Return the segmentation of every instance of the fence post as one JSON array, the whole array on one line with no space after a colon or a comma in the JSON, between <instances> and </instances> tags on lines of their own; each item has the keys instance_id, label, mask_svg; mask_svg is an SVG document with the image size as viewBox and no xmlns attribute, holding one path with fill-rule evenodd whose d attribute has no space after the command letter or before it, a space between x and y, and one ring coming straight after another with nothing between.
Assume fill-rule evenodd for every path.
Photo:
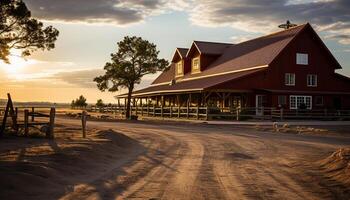
<instances>
[{"instance_id":1,"label":"fence post","mask_svg":"<svg viewBox=\"0 0 350 200\"><path fill-rule=\"evenodd\" d=\"M31 116L31 120L33 123L35 119L34 114L34 110L35 112L34 107L32 107L31 110L32 114Z\"/></svg>"},{"instance_id":2,"label":"fence post","mask_svg":"<svg viewBox=\"0 0 350 200\"><path fill-rule=\"evenodd\" d=\"M15 111L16 118L18 118L18 106L17 108L16 106Z\"/></svg>"},{"instance_id":3,"label":"fence post","mask_svg":"<svg viewBox=\"0 0 350 200\"><path fill-rule=\"evenodd\" d=\"M29 111L30 110L26 109L24 111L24 135L27 136L28 136L29 132L29 124L28 126L29 120Z\"/></svg>"},{"instance_id":4,"label":"fence post","mask_svg":"<svg viewBox=\"0 0 350 200\"><path fill-rule=\"evenodd\" d=\"M153 106L153 117L155 117L155 106Z\"/></svg>"},{"instance_id":5,"label":"fence post","mask_svg":"<svg viewBox=\"0 0 350 200\"><path fill-rule=\"evenodd\" d=\"M240 117L240 108L237 107L236 110L236 120L239 121Z\"/></svg>"},{"instance_id":6,"label":"fence post","mask_svg":"<svg viewBox=\"0 0 350 200\"><path fill-rule=\"evenodd\" d=\"M199 106L197 106L196 113L197 120L199 120Z\"/></svg>"},{"instance_id":7,"label":"fence post","mask_svg":"<svg viewBox=\"0 0 350 200\"><path fill-rule=\"evenodd\" d=\"M209 110L208 112L209 108L207 105L206 110L206 120L210 119L208 118Z\"/></svg>"},{"instance_id":8,"label":"fence post","mask_svg":"<svg viewBox=\"0 0 350 200\"><path fill-rule=\"evenodd\" d=\"M55 108L51 108L50 111L50 117L49 126L49 130L46 136L48 138L53 139L54 137L54 131L55 115L56 111Z\"/></svg>"},{"instance_id":9,"label":"fence post","mask_svg":"<svg viewBox=\"0 0 350 200\"><path fill-rule=\"evenodd\" d=\"M178 118L180 118L180 112L181 108L182 107L178 106Z\"/></svg>"},{"instance_id":10,"label":"fence post","mask_svg":"<svg viewBox=\"0 0 350 200\"><path fill-rule=\"evenodd\" d=\"M327 118L328 113L327 115L327 109L325 107L324 112L324 114Z\"/></svg>"},{"instance_id":11,"label":"fence post","mask_svg":"<svg viewBox=\"0 0 350 200\"><path fill-rule=\"evenodd\" d=\"M164 117L163 114L163 104L161 107L161 117L163 118Z\"/></svg>"},{"instance_id":12,"label":"fence post","mask_svg":"<svg viewBox=\"0 0 350 200\"><path fill-rule=\"evenodd\" d=\"M170 118L172 118L172 106L170 106Z\"/></svg>"},{"instance_id":13,"label":"fence post","mask_svg":"<svg viewBox=\"0 0 350 200\"><path fill-rule=\"evenodd\" d=\"M280 111L280 120L283 120L283 108L281 108Z\"/></svg>"},{"instance_id":14,"label":"fence post","mask_svg":"<svg viewBox=\"0 0 350 200\"><path fill-rule=\"evenodd\" d=\"M86 111L83 111L82 114L82 130L83 138L86 138L86 127L87 115Z\"/></svg>"},{"instance_id":15,"label":"fence post","mask_svg":"<svg viewBox=\"0 0 350 200\"><path fill-rule=\"evenodd\" d=\"M147 104L147 116L149 116L149 104Z\"/></svg>"},{"instance_id":16,"label":"fence post","mask_svg":"<svg viewBox=\"0 0 350 200\"><path fill-rule=\"evenodd\" d=\"M141 116L143 116L143 105L141 103Z\"/></svg>"},{"instance_id":17,"label":"fence post","mask_svg":"<svg viewBox=\"0 0 350 200\"><path fill-rule=\"evenodd\" d=\"M187 118L189 118L189 104L187 104Z\"/></svg>"}]
</instances>

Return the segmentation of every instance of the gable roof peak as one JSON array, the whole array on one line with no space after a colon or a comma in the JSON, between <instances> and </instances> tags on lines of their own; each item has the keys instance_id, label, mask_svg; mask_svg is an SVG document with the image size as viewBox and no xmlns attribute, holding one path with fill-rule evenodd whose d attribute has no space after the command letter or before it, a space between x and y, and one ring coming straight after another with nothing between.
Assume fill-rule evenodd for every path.
<instances>
[{"instance_id":1,"label":"gable roof peak","mask_svg":"<svg viewBox=\"0 0 350 200\"><path fill-rule=\"evenodd\" d=\"M195 40L194 42L193 40L191 47L187 53L186 57L187 56L188 57L191 52L194 46L197 49L200 54L217 55L221 55L227 47L234 45L235 44L229 43L211 42L203 41L199 41Z\"/></svg>"},{"instance_id":2,"label":"gable roof peak","mask_svg":"<svg viewBox=\"0 0 350 200\"><path fill-rule=\"evenodd\" d=\"M187 55L188 49L186 48L181 48L177 47L175 50L172 60L173 63L177 55L182 59L186 58L186 53Z\"/></svg>"}]
</instances>

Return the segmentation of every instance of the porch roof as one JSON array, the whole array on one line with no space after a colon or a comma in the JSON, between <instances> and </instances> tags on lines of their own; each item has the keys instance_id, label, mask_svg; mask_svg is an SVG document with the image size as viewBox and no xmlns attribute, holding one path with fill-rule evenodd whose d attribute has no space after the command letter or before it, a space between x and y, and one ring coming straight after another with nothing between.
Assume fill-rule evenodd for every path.
<instances>
[{"instance_id":1,"label":"porch roof","mask_svg":"<svg viewBox=\"0 0 350 200\"><path fill-rule=\"evenodd\" d=\"M225 74L218 76L210 76L205 78L186 80L181 81L170 84L166 84L152 85L146 88L139 90L133 92L132 96L135 97L144 96L148 96L156 94L182 93L199 92L210 88L216 85L229 81L243 77L251 74L259 72L265 69L255 69L253 70L245 71L227 74ZM116 98L120 98L127 97L127 94L116 95Z\"/></svg>"}]
</instances>

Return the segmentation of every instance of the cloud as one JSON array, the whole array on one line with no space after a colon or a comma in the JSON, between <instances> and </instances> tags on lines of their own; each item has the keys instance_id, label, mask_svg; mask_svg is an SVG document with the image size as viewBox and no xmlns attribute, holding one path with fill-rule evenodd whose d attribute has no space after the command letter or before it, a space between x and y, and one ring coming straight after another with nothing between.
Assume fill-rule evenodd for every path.
<instances>
[{"instance_id":1,"label":"cloud","mask_svg":"<svg viewBox=\"0 0 350 200\"><path fill-rule=\"evenodd\" d=\"M53 75L48 78L48 79L56 81L61 83L62 84L67 84L81 88L97 88L96 84L93 80L96 76L103 75L105 71L102 69L86 69L84 70L79 70L71 72L60 72ZM147 75L143 77L142 81L140 84L136 85L136 89L144 88L145 87L151 84L152 80L153 81L155 77L155 75L150 74L152 75Z\"/></svg>"},{"instance_id":2,"label":"cloud","mask_svg":"<svg viewBox=\"0 0 350 200\"><path fill-rule=\"evenodd\" d=\"M349 45L350 43L350 35L342 34L338 34L340 35L329 35L324 38L329 39L334 39L340 41L338 42L345 45Z\"/></svg>"},{"instance_id":3,"label":"cloud","mask_svg":"<svg viewBox=\"0 0 350 200\"><path fill-rule=\"evenodd\" d=\"M207 27L231 27L251 33L268 33L277 30L277 25L289 20L298 24L309 22L318 30L323 32L327 35L334 35L333 39L336 39L343 44L349 44L350 39L341 36L350 34L350 0L214 0L149 0L145 1L137 0L52 0L25 0L29 8L31 9L34 16L44 20L53 21L61 21L75 23L107 23L119 25L125 25L144 21L147 17L161 14L166 12L179 11L187 12L189 16L189 20L195 25Z\"/></svg>"},{"instance_id":4,"label":"cloud","mask_svg":"<svg viewBox=\"0 0 350 200\"><path fill-rule=\"evenodd\" d=\"M245 36L239 35L235 36L233 36L229 39L231 39L232 43L236 44L247 41L254 38L253 36L243 35Z\"/></svg>"},{"instance_id":5,"label":"cloud","mask_svg":"<svg viewBox=\"0 0 350 200\"><path fill-rule=\"evenodd\" d=\"M350 7L350 0L321 0L315 1L307 0L299 0L295 1L287 0L229 0L231 1L219 0L214 1L208 0L195 0L193 12L190 12L190 19L194 25L211 27L226 26L230 26L234 28L249 32L266 33L276 30L278 24L282 23L288 19L296 23L302 23L309 22L313 24L317 29L327 31L333 34L339 35L343 35L350 32L350 17L349 13ZM349 40L342 38L342 43Z\"/></svg>"},{"instance_id":6,"label":"cloud","mask_svg":"<svg viewBox=\"0 0 350 200\"><path fill-rule=\"evenodd\" d=\"M101 69L88 69L84 70L80 70L71 72L60 72L55 74L50 77L49 78L49 79L63 82L74 86L86 88L96 88L96 83L92 80L97 76L101 75L105 72Z\"/></svg>"},{"instance_id":7,"label":"cloud","mask_svg":"<svg viewBox=\"0 0 350 200\"><path fill-rule=\"evenodd\" d=\"M166 3L160 0L149 0L147 1L133 0L65 0L25 0L25 2L32 12L33 16L37 17L44 20L52 21L75 22L100 23L110 23L122 25L139 22L145 18L160 11L160 8Z\"/></svg>"}]
</instances>

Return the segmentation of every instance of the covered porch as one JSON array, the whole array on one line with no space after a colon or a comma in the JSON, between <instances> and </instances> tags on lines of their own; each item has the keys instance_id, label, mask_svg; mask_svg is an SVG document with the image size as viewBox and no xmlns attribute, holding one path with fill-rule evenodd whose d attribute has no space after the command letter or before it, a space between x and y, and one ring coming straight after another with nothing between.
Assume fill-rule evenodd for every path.
<instances>
[{"instance_id":1,"label":"covered porch","mask_svg":"<svg viewBox=\"0 0 350 200\"><path fill-rule=\"evenodd\" d=\"M242 114L243 109L247 115L256 115L255 100L255 96L252 91L244 90L196 90L194 91L183 91L159 93L137 94L133 94L131 101L131 114L135 115L159 117L175 117L179 118L184 117L189 118L206 119L221 118L238 119ZM122 108L126 106L127 98L126 94L115 97L117 98L117 107Z\"/></svg>"}]
</instances>

